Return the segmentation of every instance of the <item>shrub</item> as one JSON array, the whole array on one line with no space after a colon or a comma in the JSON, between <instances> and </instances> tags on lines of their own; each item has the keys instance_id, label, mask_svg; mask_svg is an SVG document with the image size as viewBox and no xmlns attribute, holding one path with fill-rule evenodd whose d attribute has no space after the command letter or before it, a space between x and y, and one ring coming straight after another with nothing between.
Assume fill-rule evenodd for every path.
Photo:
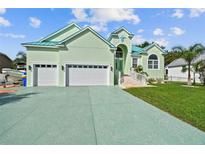
<instances>
[{"instance_id":1,"label":"shrub","mask_svg":"<svg viewBox=\"0 0 205 154\"><path fill-rule=\"evenodd\" d=\"M135 72L140 74L148 76L147 72L144 72L143 70L143 66L142 65L138 65L134 70L135 70Z\"/></svg>"},{"instance_id":2,"label":"shrub","mask_svg":"<svg viewBox=\"0 0 205 154\"><path fill-rule=\"evenodd\" d=\"M148 81L149 85L150 84L156 83L156 80L153 78L149 78Z\"/></svg>"},{"instance_id":3,"label":"shrub","mask_svg":"<svg viewBox=\"0 0 205 154\"><path fill-rule=\"evenodd\" d=\"M162 78L158 78L156 79L157 83L161 83L159 84L163 83L163 79Z\"/></svg>"}]
</instances>

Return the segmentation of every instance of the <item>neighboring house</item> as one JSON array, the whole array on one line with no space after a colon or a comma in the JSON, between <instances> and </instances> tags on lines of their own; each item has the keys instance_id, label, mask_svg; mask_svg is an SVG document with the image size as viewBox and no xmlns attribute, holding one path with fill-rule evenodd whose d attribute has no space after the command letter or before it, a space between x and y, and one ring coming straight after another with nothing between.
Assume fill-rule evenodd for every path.
<instances>
[{"instance_id":1,"label":"neighboring house","mask_svg":"<svg viewBox=\"0 0 205 154\"><path fill-rule=\"evenodd\" d=\"M164 78L164 52L158 45L154 43L143 49L132 45L132 39L134 35L129 32L123 27L111 33L108 39L106 39L90 27L81 28L73 22L67 26L47 36L36 42L22 43L22 44L27 50L27 86L71 86L94 85L113 85L118 83L118 78L119 74L125 75L129 75L132 68L138 65L142 65L144 69L149 75L150 78Z\"/></svg>"},{"instance_id":2,"label":"neighboring house","mask_svg":"<svg viewBox=\"0 0 205 154\"><path fill-rule=\"evenodd\" d=\"M205 50L203 53L199 54L200 55L196 57L193 62L194 63L201 61L205 64ZM201 83L205 84L205 68L203 69L204 71L199 73L199 79Z\"/></svg>"},{"instance_id":3,"label":"neighboring house","mask_svg":"<svg viewBox=\"0 0 205 154\"><path fill-rule=\"evenodd\" d=\"M5 68L12 68L12 60L5 54L0 52L0 73L2 73L2 69Z\"/></svg>"},{"instance_id":4,"label":"neighboring house","mask_svg":"<svg viewBox=\"0 0 205 154\"><path fill-rule=\"evenodd\" d=\"M188 77L188 71L184 72L182 72L182 68L186 66L187 67L188 67L187 62L182 58L178 58L180 59L177 59L173 61L169 64L166 67L166 74L168 78L168 80L173 81L179 81L186 82ZM198 56L193 60L192 64L197 62L203 60L205 61L205 52L204 52ZM197 71L195 74L195 79L196 83L200 83L201 82L200 79L200 75ZM194 73L193 70L191 70L191 78L193 81L193 77Z\"/></svg>"}]
</instances>

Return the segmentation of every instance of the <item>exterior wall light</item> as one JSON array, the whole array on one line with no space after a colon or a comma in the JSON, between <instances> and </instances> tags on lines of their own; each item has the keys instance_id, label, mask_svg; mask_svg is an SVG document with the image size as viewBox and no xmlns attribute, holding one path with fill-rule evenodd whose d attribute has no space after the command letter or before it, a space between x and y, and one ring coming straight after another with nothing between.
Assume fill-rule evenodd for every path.
<instances>
[{"instance_id":1,"label":"exterior wall light","mask_svg":"<svg viewBox=\"0 0 205 154\"><path fill-rule=\"evenodd\" d=\"M30 64L28 68L31 72L32 68L31 65Z\"/></svg>"},{"instance_id":2,"label":"exterior wall light","mask_svg":"<svg viewBox=\"0 0 205 154\"><path fill-rule=\"evenodd\" d=\"M63 72L64 70L64 66L62 64L61 68Z\"/></svg>"}]
</instances>

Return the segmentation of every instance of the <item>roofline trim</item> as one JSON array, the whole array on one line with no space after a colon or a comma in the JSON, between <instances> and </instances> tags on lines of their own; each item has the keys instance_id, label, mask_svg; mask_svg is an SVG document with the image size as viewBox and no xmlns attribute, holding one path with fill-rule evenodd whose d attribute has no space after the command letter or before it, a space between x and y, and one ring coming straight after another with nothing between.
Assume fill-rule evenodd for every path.
<instances>
[{"instance_id":1,"label":"roofline trim","mask_svg":"<svg viewBox=\"0 0 205 154\"><path fill-rule=\"evenodd\" d=\"M80 30L82 30L80 29L82 28L75 23L74 22L70 23L70 24L65 26L62 28L61 28L54 32L39 40L39 42L41 42L51 37L56 35L62 31L74 25L76 27Z\"/></svg>"},{"instance_id":2,"label":"roofline trim","mask_svg":"<svg viewBox=\"0 0 205 154\"><path fill-rule=\"evenodd\" d=\"M164 53L166 52L158 45L154 42L155 43L153 43L150 45L144 48L142 48L146 51L153 47L154 46L158 48L158 49Z\"/></svg>"},{"instance_id":3,"label":"roofline trim","mask_svg":"<svg viewBox=\"0 0 205 154\"><path fill-rule=\"evenodd\" d=\"M115 34L120 31L122 30L126 31L129 35L133 35L133 36L135 35L131 33L123 26L119 28L112 32L111 35L114 34Z\"/></svg>"},{"instance_id":4,"label":"roofline trim","mask_svg":"<svg viewBox=\"0 0 205 154\"><path fill-rule=\"evenodd\" d=\"M116 47L102 36L90 27L88 26L84 28L77 32L65 39L59 42L59 44L61 44L73 38L83 32L87 30L90 30L92 32L107 44L111 47L109 48L116 48Z\"/></svg>"},{"instance_id":5,"label":"roofline trim","mask_svg":"<svg viewBox=\"0 0 205 154\"><path fill-rule=\"evenodd\" d=\"M119 34L116 34L117 32L123 29L129 36L127 36L133 38L134 36L135 35L131 33L123 26L117 29L111 33L110 34L107 40L110 41L111 40L111 36L116 36Z\"/></svg>"},{"instance_id":6,"label":"roofline trim","mask_svg":"<svg viewBox=\"0 0 205 154\"><path fill-rule=\"evenodd\" d=\"M33 45L25 43L20 44L25 47L35 47L48 48L59 48L61 46L58 45L52 46L48 46L44 45L46 46L40 45Z\"/></svg>"}]
</instances>

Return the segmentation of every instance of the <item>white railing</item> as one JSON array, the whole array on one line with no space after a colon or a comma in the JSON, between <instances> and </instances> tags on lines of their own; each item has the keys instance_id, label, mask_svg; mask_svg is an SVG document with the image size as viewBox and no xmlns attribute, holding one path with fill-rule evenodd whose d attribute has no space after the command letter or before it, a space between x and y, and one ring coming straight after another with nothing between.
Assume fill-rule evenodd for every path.
<instances>
[{"instance_id":1,"label":"white railing","mask_svg":"<svg viewBox=\"0 0 205 154\"><path fill-rule=\"evenodd\" d=\"M124 81L124 79L121 72L119 70L118 75L118 85L121 86Z\"/></svg>"},{"instance_id":2,"label":"white railing","mask_svg":"<svg viewBox=\"0 0 205 154\"><path fill-rule=\"evenodd\" d=\"M131 73L130 74L133 79L140 85L147 85L147 76L136 72L135 71L131 71Z\"/></svg>"}]
</instances>

